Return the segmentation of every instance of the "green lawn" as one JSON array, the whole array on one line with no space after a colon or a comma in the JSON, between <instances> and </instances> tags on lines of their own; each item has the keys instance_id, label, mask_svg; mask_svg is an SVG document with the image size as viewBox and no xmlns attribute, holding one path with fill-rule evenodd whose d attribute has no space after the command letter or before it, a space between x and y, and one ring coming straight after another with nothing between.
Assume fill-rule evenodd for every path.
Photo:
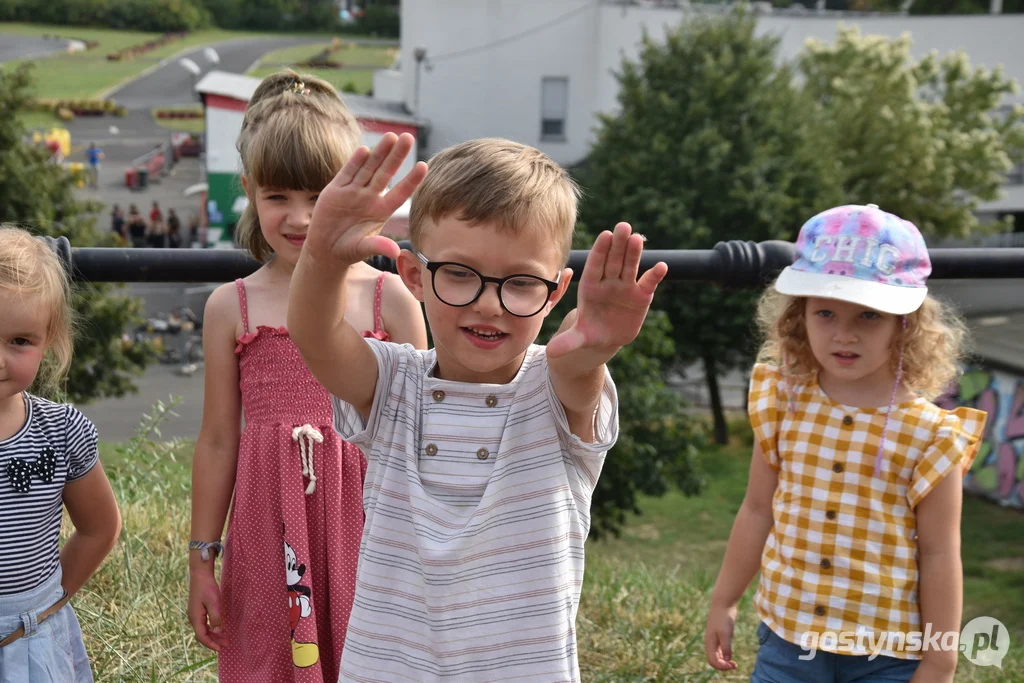
<instances>
[{"instance_id":1,"label":"green lawn","mask_svg":"<svg viewBox=\"0 0 1024 683\"><path fill-rule=\"evenodd\" d=\"M193 32L181 40L171 42L149 53L126 61L108 61L106 57L108 53L159 37L159 33L30 24L0 23L0 34L9 33L25 35L53 35L99 41L100 45L90 50L69 54L59 54L34 60L36 65L34 70L36 95L40 98L87 98L100 97L107 91L133 78L146 69L183 50L220 41L262 35L258 33L230 31L214 29Z\"/></svg>"},{"instance_id":2,"label":"green lawn","mask_svg":"<svg viewBox=\"0 0 1024 683\"><path fill-rule=\"evenodd\" d=\"M363 68L343 68L339 69L302 67L296 65L309 59L330 45L329 41L324 43L290 47L268 53L263 57L258 65L247 74L260 79L285 67L291 67L303 73L310 73L330 83L339 89L348 89L363 94L367 93L372 89L374 68L386 68L392 63L396 54L395 48L379 46L360 46L349 44L331 55L330 59L349 65Z\"/></svg>"},{"instance_id":3,"label":"green lawn","mask_svg":"<svg viewBox=\"0 0 1024 683\"><path fill-rule=\"evenodd\" d=\"M57 116L50 112L28 112L22 111L18 113L18 119L24 127L30 130L35 129L43 129L48 130L54 127L62 127L66 126L66 122L61 121Z\"/></svg>"},{"instance_id":4,"label":"green lawn","mask_svg":"<svg viewBox=\"0 0 1024 683\"><path fill-rule=\"evenodd\" d=\"M380 46L363 46L345 42L343 48L331 54L330 59L347 65L385 68L391 65L397 54L397 48ZM279 67L293 65L311 58L331 45L330 40L320 44L309 44L280 49L267 53L261 60L261 66Z\"/></svg>"},{"instance_id":5,"label":"green lawn","mask_svg":"<svg viewBox=\"0 0 1024 683\"><path fill-rule=\"evenodd\" d=\"M704 663L703 628L710 594L733 518L744 494L750 446L738 444L706 452L701 459L710 485L700 497L686 498L677 493L641 501L642 516L630 518L620 538L588 542L586 576L577 624L581 670L587 683L690 681L747 681L756 653L756 618L751 604L752 588L741 604L733 653L741 668L736 675L719 675ZM208 652L196 644L186 620L190 445L140 442L101 445L101 456L122 508L124 527L119 545L75 601L97 681L215 681L215 662ZM968 498L964 511L965 621L981 613L1001 619L1012 631L1011 653L1003 662L1003 669L979 668L962 659L956 680L977 683L1024 679L1024 588L1020 563L1024 555L1024 515Z\"/></svg>"}]
</instances>

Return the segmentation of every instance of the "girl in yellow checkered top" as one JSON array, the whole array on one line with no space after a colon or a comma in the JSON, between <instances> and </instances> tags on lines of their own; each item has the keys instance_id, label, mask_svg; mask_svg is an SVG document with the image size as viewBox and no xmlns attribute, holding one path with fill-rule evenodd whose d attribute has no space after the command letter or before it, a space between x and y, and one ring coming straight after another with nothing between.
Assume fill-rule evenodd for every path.
<instances>
[{"instance_id":1,"label":"girl in yellow checkered top","mask_svg":"<svg viewBox=\"0 0 1024 683\"><path fill-rule=\"evenodd\" d=\"M965 330L948 308L928 295L926 281L932 269L925 244L915 225L872 205L835 207L812 218L799 231L797 257L762 298L758 315L766 339L752 372L748 408L755 441L746 496L735 521L712 598L705 639L707 661L716 669L733 670L732 641L738 602L759 568L761 576L754 601L761 624L752 683L910 681L914 683L951 683L957 663L962 591L960 528L963 474L971 467L987 415L974 409L943 410L928 400L942 392L956 376Z\"/></svg>"}]
</instances>

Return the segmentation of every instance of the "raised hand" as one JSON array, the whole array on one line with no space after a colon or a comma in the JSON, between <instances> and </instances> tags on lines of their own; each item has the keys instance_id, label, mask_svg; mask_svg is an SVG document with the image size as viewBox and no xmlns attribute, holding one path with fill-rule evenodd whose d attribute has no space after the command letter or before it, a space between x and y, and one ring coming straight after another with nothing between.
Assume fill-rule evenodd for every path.
<instances>
[{"instance_id":1,"label":"raised hand","mask_svg":"<svg viewBox=\"0 0 1024 683\"><path fill-rule=\"evenodd\" d=\"M643 237L633 234L629 223L618 223L613 232L604 231L598 236L588 256L578 287L578 306L566 318L560 331L548 343L546 352L549 359L555 359L575 351L586 351L587 360L600 364L612 358L619 349L635 339L643 323L658 285L667 273L667 266L663 261L658 263L637 280L639 264L643 249Z\"/></svg>"},{"instance_id":2,"label":"raised hand","mask_svg":"<svg viewBox=\"0 0 1024 683\"><path fill-rule=\"evenodd\" d=\"M406 132L399 136L389 132L382 137L371 154L368 148L361 146L320 195L313 212L304 248L318 259L327 259L341 266L347 266L378 254L394 258L401 252L396 242L378 234L386 221L409 197L426 176L427 165L419 161L405 178L386 193L387 187L414 145L414 137Z\"/></svg>"}]
</instances>

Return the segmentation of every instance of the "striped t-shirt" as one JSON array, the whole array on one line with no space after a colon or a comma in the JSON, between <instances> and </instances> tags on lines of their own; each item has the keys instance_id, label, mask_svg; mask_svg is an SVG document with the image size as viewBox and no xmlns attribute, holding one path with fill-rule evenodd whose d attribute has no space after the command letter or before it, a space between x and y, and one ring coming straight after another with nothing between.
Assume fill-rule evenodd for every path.
<instances>
[{"instance_id":1,"label":"striped t-shirt","mask_svg":"<svg viewBox=\"0 0 1024 683\"><path fill-rule=\"evenodd\" d=\"M25 423L14 435L0 442L0 596L29 591L45 582L59 566L59 536L63 503L62 496L65 483L82 478L98 461L97 433L93 424L75 408L26 394L24 398L27 413Z\"/></svg>"},{"instance_id":2,"label":"striped t-shirt","mask_svg":"<svg viewBox=\"0 0 1024 683\"><path fill-rule=\"evenodd\" d=\"M544 346L531 346L515 379L506 385L461 383L434 378L435 352L368 339L378 361L378 389L366 424L351 406L334 398L335 426L341 437L358 445L369 457L364 490L365 525L361 545L355 597L343 652L340 681L399 683L510 681L579 682L575 622L584 573L584 543L590 527L590 502L606 453L618 436L618 410L615 386L607 373L595 421L596 443L588 444L571 434L565 414L551 384Z\"/></svg>"}]
</instances>

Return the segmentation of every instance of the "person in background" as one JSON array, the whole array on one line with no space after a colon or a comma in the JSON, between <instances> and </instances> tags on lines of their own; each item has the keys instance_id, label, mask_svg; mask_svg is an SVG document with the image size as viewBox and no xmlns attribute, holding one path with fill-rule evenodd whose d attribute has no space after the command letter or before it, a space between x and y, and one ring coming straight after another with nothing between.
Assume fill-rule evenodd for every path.
<instances>
[{"instance_id":1,"label":"person in background","mask_svg":"<svg viewBox=\"0 0 1024 683\"><path fill-rule=\"evenodd\" d=\"M181 225L180 219L173 208L168 210L167 225L167 246L173 248L178 248L182 246Z\"/></svg>"},{"instance_id":2,"label":"person in background","mask_svg":"<svg viewBox=\"0 0 1024 683\"><path fill-rule=\"evenodd\" d=\"M120 241L122 245L127 242L126 223L123 211L118 204L114 204L111 214L111 231Z\"/></svg>"},{"instance_id":3,"label":"person in background","mask_svg":"<svg viewBox=\"0 0 1024 683\"><path fill-rule=\"evenodd\" d=\"M98 178L101 161L105 158L102 150L96 146L94 142L90 142L89 146L86 151L86 156L90 185L93 189L98 188Z\"/></svg>"}]
</instances>

